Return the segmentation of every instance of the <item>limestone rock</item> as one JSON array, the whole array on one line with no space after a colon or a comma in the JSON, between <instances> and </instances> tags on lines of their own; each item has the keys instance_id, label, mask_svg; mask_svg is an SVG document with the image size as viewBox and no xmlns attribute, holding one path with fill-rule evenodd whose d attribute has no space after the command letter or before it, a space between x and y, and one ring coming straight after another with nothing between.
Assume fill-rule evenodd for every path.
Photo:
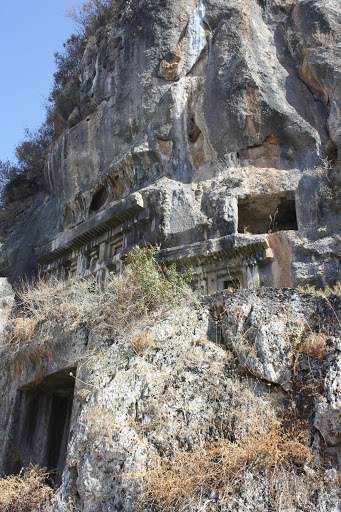
<instances>
[{"instance_id":1,"label":"limestone rock","mask_svg":"<svg viewBox=\"0 0 341 512\"><path fill-rule=\"evenodd\" d=\"M280 384L286 391L292 387L293 379L293 361L295 340L304 325L305 319L304 313L297 307L300 301L299 296L289 292L292 302L289 308L273 298L271 291L255 292L246 296L242 292L226 296L224 303L217 306L217 311L221 324L223 342L234 352L240 364L246 368L252 375L276 384ZM221 314L220 309L226 312Z\"/></svg>"},{"instance_id":2,"label":"limestone rock","mask_svg":"<svg viewBox=\"0 0 341 512\"><path fill-rule=\"evenodd\" d=\"M56 275L84 275L94 271L103 276L121 265L125 253L136 244L151 243L160 247L160 259L194 267L198 285L206 293L223 289L231 281L244 288L306 284L334 284L340 278L339 209L341 202L339 167L340 6L336 0L308 0L267 2L226 0L168 1L161 7L155 0L142 3L134 0L128 3L119 21L101 28L88 42L79 70L79 104L69 118L68 127L50 148L46 171L47 195L40 197L10 239L5 250L12 263L13 275L28 273L38 262L46 272ZM139 211L125 207L124 199L137 192L143 196L144 205ZM312 171L328 156L335 170L322 173ZM103 212L116 211L115 216L103 223ZM254 236L264 234L262 245ZM282 231L276 238L267 235ZM243 250L238 242L243 237Z\"/></svg>"},{"instance_id":3,"label":"limestone rock","mask_svg":"<svg viewBox=\"0 0 341 512\"><path fill-rule=\"evenodd\" d=\"M182 450L190 452L229 431L231 443L241 438L255 416L261 433L284 417L302 419L308 426L308 442L318 463L325 459L332 468L321 475L302 463L294 477L274 480L248 466L237 489L232 490L224 505L204 501L217 489L206 489L190 510L270 511L279 506L284 510L339 511L341 499L337 485L340 450L341 367L339 346L341 309L339 296L319 297L291 288L300 284L333 285L341 279L340 74L341 7L338 0L166 0L129 0L119 21L101 28L88 41L79 69L79 102L67 121L67 127L49 149L45 174L46 188L22 217L3 250L11 265L13 278L30 273L40 265L44 273L61 278L97 276L98 283L110 272L121 272L127 254L135 244L157 246L157 260L183 268L193 267L196 290L209 296L204 304L149 318L148 322L111 335L72 322L40 327L36 336L0 353L5 370L0 375L0 471L10 473L33 461L57 469L56 480L58 486L50 510L63 512L73 506L83 512L132 510L140 491L138 475L154 456L169 457ZM5 281L0 281L5 307L0 313L3 324L13 298Z\"/></svg>"},{"instance_id":4,"label":"limestone rock","mask_svg":"<svg viewBox=\"0 0 341 512\"><path fill-rule=\"evenodd\" d=\"M281 496L281 503L302 511L308 508L316 512L338 509L341 499L337 485L340 450L340 347L339 326L334 319L341 314L341 305L339 296L321 297L289 289L265 289L218 293L206 299L204 304L156 313L143 321L113 335L100 331L99 325L90 332L76 325L60 325L40 330L34 339L14 354L7 350L1 354L5 371L0 376L0 471L12 472L30 461L58 468L56 480L59 487L53 498L50 511L61 512L72 504L82 511L131 511L141 491L139 478L155 457L171 457L182 451L191 453L211 440L228 435L236 443L254 423L258 433L279 422L283 415L290 421L305 421L308 426L307 444L312 447L317 462L327 460L329 471L315 473L313 468L300 466L297 474L280 473L275 480L251 465L241 468L243 476L238 486L232 489L221 505L223 490L218 491L218 501L209 506L240 512L250 510L270 511L276 509L275 497ZM193 511L199 512L213 489L205 489L193 504ZM323 347L306 344L312 334ZM315 493L317 482L320 490L318 500Z\"/></svg>"},{"instance_id":5,"label":"limestone rock","mask_svg":"<svg viewBox=\"0 0 341 512\"><path fill-rule=\"evenodd\" d=\"M329 444L335 446L339 446L341 442L341 357L339 356L330 362L330 367L324 381L324 393L317 404L314 423L315 427L320 431L325 441Z\"/></svg>"}]
</instances>

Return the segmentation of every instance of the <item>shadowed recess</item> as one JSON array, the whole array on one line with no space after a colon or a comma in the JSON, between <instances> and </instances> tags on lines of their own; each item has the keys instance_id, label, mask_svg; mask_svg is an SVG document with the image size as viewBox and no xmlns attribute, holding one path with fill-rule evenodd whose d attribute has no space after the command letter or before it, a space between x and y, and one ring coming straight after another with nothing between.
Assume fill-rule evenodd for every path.
<instances>
[{"instance_id":1,"label":"shadowed recess","mask_svg":"<svg viewBox=\"0 0 341 512\"><path fill-rule=\"evenodd\" d=\"M46 467L51 472L56 484L60 483L61 475L64 466L68 439L71 413L74 392L75 378L69 375L71 371L75 375L76 367L69 367L46 376L38 376L35 380L20 388L17 392L14 416L12 420L13 424L12 435L6 446L5 467L6 474L18 473L22 467L26 467L31 463Z\"/></svg>"}]
</instances>

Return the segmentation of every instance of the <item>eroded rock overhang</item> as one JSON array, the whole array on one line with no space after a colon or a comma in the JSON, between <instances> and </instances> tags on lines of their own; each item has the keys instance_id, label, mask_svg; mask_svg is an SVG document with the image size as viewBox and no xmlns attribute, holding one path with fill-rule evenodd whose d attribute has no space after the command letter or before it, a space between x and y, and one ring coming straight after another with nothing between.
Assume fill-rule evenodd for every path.
<instances>
[{"instance_id":1,"label":"eroded rock overhang","mask_svg":"<svg viewBox=\"0 0 341 512\"><path fill-rule=\"evenodd\" d=\"M17 389L13 413L12 426L4 448L4 470L6 474L15 474L30 464L38 464L42 467L46 467L50 471L55 483L60 483L66 456L75 383L76 367L71 366L29 382Z\"/></svg>"}]
</instances>

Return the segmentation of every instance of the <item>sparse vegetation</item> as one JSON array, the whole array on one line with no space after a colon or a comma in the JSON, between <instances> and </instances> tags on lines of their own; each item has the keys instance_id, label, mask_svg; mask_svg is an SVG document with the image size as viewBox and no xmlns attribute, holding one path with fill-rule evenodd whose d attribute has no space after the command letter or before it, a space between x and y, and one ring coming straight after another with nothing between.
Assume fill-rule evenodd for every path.
<instances>
[{"instance_id":1,"label":"sparse vegetation","mask_svg":"<svg viewBox=\"0 0 341 512\"><path fill-rule=\"evenodd\" d=\"M178 452L171 458L159 457L151 461L149 469L137 476L141 483L142 493L138 502L137 510L171 512L175 510L185 510L191 505L195 511L208 504L213 490L220 505L226 505L231 494L238 492L242 488L246 473L250 471L269 481L273 492L272 503L275 507L278 496L276 487L281 479L283 486L293 475L301 472L305 464L313 461L312 451L306 444L306 435L302 426L291 427L287 429L280 423L271 422L265 425L258 411L253 412L253 419L240 417L237 410L238 422L243 422L246 428L239 437L229 426L222 438L209 441L205 445L196 447L192 451ZM292 496L286 496L286 500L294 499L294 492Z\"/></svg>"},{"instance_id":2,"label":"sparse vegetation","mask_svg":"<svg viewBox=\"0 0 341 512\"><path fill-rule=\"evenodd\" d=\"M35 131L26 131L23 141L16 146L15 152L16 162L0 161L0 241L6 241L18 218L28 208L36 194L43 188L43 174L47 149L54 139L60 135L66 127L68 118L79 103L80 82L78 75L79 66L88 40L99 28L110 22L118 20L126 4L126 0L89 0L77 9L72 7L66 14L74 21L79 33L73 35L63 44L64 50L54 54L57 71L54 74L54 83L46 107L46 121Z\"/></svg>"},{"instance_id":3,"label":"sparse vegetation","mask_svg":"<svg viewBox=\"0 0 341 512\"><path fill-rule=\"evenodd\" d=\"M341 283L338 281L334 287L325 286L327 287L323 290L321 289L317 289L312 285L308 285L299 287L300 290L305 293L310 293L319 296L323 297L326 302L327 303L331 313L331 319L328 324L328 326L322 325L320 327L320 332L316 334L320 336L319 340L320 344L323 336L327 334L331 335L335 335L338 330L339 332L341 325L341 319L334 308L331 301L330 296L333 295L341 295ZM316 344L318 340L314 339L310 343Z\"/></svg>"},{"instance_id":4,"label":"sparse vegetation","mask_svg":"<svg viewBox=\"0 0 341 512\"><path fill-rule=\"evenodd\" d=\"M341 178L339 170L334 165L332 161L327 158L322 160L320 165L315 167L313 170L305 171L305 173L310 175L317 179L320 189L321 208L326 207L337 212L341 211Z\"/></svg>"},{"instance_id":5,"label":"sparse vegetation","mask_svg":"<svg viewBox=\"0 0 341 512\"><path fill-rule=\"evenodd\" d=\"M320 45L324 47L328 46L332 46L338 43L339 41L338 34L335 33L330 31L328 32L323 32L318 28L313 35L313 37L318 43Z\"/></svg>"},{"instance_id":6,"label":"sparse vegetation","mask_svg":"<svg viewBox=\"0 0 341 512\"><path fill-rule=\"evenodd\" d=\"M328 336L324 333L320 332L321 333L310 332L304 339L297 347L298 352L299 352L313 358L318 359L322 359L324 355L327 345Z\"/></svg>"},{"instance_id":7,"label":"sparse vegetation","mask_svg":"<svg viewBox=\"0 0 341 512\"><path fill-rule=\"evenodd\" d=\"M194 296L188 285L190 275L182 275L173 267L164 271L156 262L154 255L156 249L152 247L142 248L135 247L128 256L128 263L121 275L110 274L102 287L97 285L95 277L85 280L64 281L56 278L44 278L39 276L34 283L23 281L16 290L20 302L19 309L13 312L13 316L8 325L7 333L9 342L14 350L20 348L29 341L42 325L46 331L48 326L50 330L56 325L62 323L66 325L84 325L90 330L110 333L124 328L128 328L130 324L135 322L152 311L161 310L165 307L170 308L179 304L184 300L193 301ZM141 342L136 349L140 350Z\"/></svg>"},{"instance_id":8,"label":"sparse vegetation","mask_svg":"<svg viewBox=\"0 0 341 512\"><path fill-rule=\"evenodd\" d=\"M54 82L52 90L49 97L48 118L54 127L54 137L58 137L66 127L67 121L70 115L79 103L80 81L79 82L78 72L82 57L87 43L91 37L99 28L104 27L108 22L118 21L125 6L127 0L90 0L85 2L79 7L72 7L66 11L66 15L74 22L78 32L72 35L63 45L63 51L54 53L56 67L57 69L54 75Z\"/></svg>"},{"instance_id":9,"label":"sparse vegetation","mask_svg":"<svg viewBox=\"0 0 341 512\"><path fill-rule=\"evenodd\" d=\"M5 241L8 235L15 224L15 221L20 215L31 203L37 192L43 188L43 173L45 162L45 153L48 146L52 140L52 131L50 126L45 124L35 132L27 130L25 134L25 138L21 143L16 146L15 152L17 163L14 164L8 161L0 161L0 240Z\"/></svg>"},{"instance_id":10,"label":"sparse vegetation","mask_svg":"<svg viewBox=\"0 0 341 512\"><path fill-rule=\"evenodd\" d=\"M325 289L320 289L315 287L315 285L311 285L299 286L299 290L305 293L310 293L315 295L328 297L330 295L335 294L340 295L341 293L341 282L337 282L333 287L328 286L327 285Z\"/></svg>"},{"instance_id":11,"label":"sparse vegetation","mask_svg":"<svg viewBox=\"0 0 341 512\"><path fill-rule=\"evenodd\" d=\"M147 331L143 331L142 333L135 337L134 338L131 342L131 346L133 351L136 355L139 355L143 353L145 349L154 347L154 338Z\"/></svg>"},{"instance_id":12,"label":"sparse vegetation","mask_svg":"<svg viewBox=\"0 0 341 512\"><path fill-rule=\"evenodd\" d=\"M220 352L198 350L212 343L199 333L207 331L207 315L197 324L184 325L187 311L175 321L173 314L167 326L152 330L153 320L161 311L196 301L189 287L191 272L182 276L174 265L166 269L157 265L154 247L136 248L129 254L122 274L110 274L104 283L98 283L95 278L64 281L54 277L39 276L33 283L24 280L16 290L20 303L15 308L5 333L9 356L21 350L31 357L35 343L54 343L54 327L66 332L66 336L59 339L63 354L78 361L72 352L74 339L67 329L72 327L78 337L80 327L101 335L93 338L108 355L102 359L95 353L97 367L86 369L81 380L70 373L83 387L76 385L75 401L85 400L74 407L70 440L62 492L74 491L76 498L68 498L69 510L77 510L78 499L84 508L109 507L104 501L116 494L112 502L128 495L131 489L117 486L114 478L132 478L141 485L141 495L135 510L142 512L202 512L210 510L233 510L232 497L239 500L238 509L256 509L252 497L247 504L247 478L259 479L258 489L268 491L266 504L259 496L259 510L316 510L309 507L311 495L317 503L319 489L317 481L324 471L323 463L318 470L314 465L312 445L319 447L318 433L309 423L313 434L308 440L307 425L283 410L290 404L296 407L293 387L281 387L281 381L250 378L255 389L241 383L255 368L247 363L252 358L256 361L262 349L274 353L278 346L276 339L266 347L267 325L275 331L267 317L254 321L256 299L249 295L250 309L244 309L244 295L240 306L225 312L236 318L231 333L238 341L226 361L223 352L228 344L227 336L221 339ZM125 1L90 0L78 11L73 10L70 14L81 29L81 34L70 38L64 46L66 52L54 54L58 68L51 97L54 137L62 132L70 115L79 102L77 72L87 39L102 24L118 15ZM3 239L12 225L14 210L17 217L28 204L21 198L32 198L41 185L46 149L52 138L51 132L41 146L37 134L34 144L22 143L17 155L21 168L5 161L0 168L2 187L0 220ZM0 480L0 509L6 512L46 510L52 493L46 470L32 466L16 475ZM277 331L287 341L279 363L294 373L292 359L286 364L286 353L290 351L299 360L315 359L314 364L324 357L330 336L320 332L312 332L299 317L280 323L281 311L267 315L278 319ZM327 161L316 173L320 181L321 195L336 206L338 190L333 166ZM160 455L148 460L147 469L134 474L123 473L128 456L132 468L141 467L150 453ZM38 369L33 384L54 367L43 365L43 358L31 359ZM304 290L326 296L341 292L341 284L320 292L312 287ZM81 339L80 357L87 357L92 347ZM52 364L63 364L64 358L51 351ZM20 386L32 369L23 365ZM275 231L277 211L272 213L270 230ZM216 326L225 334L223 322ZM256 334L264 346L257 347ZM231 392L233 377L238 383ZM138 441L142 449L133 451ZM184 339L188 345L187 351L183 351ZM309 379L302 373L305 386ZM193 421L196 417L202 418L202 423ZM131 403L125 398L132 394ZM136 329L141 320L142 329Z\"/></svg>"},{"instance_id":13,"label":"sparse vegetation","mask_svg":"<svg viewBox=\"0 0 341 512\"><path fill-rule=\"evenodd\" d=\"M110 341L100 346L81 379L77 376L76 400L84 401L79 422L83 425L76 444L71 444L72 464L81 466L93 444L118 453L117 462L113 463L107 482L142 490L135 510L149 512L233 510L234 503L255 503L249 487L264 495L264 510L314 510L316 486L324 487L325 466L321 456L315 468L312 449L312 436L308 438L306 422L302 422L303 413L290 390L285 396L285 405L275 397L285 393L278 388L272 394L265 383L246 375L247 366L224 358L224 350L209 341L194 343L191 337L200 324L196 310L191 318L188 310L171 312L164 334L159 335L164 319L156 313L194 299L187 286L188 276L182 276L173 268L167 271L155 262L155 248L149 247L143 249L136 248L129 254L123 275L110 275L107 283L100 288L93 279L68 282L40 279L33 285L24 282L18 292L22 301L19 320L8 333L12 338L11 349L24 347L32 357L32 343L50 332L51 341L55 324L82 326L99 333L94 339ZM323 355L327 337L309 337L297 322L297 359L302 360L305 353L315 358L314 366ZM300 391L303 400L320 396L319 383L301 373L305 388ZM245 313L242 304L230 309L239 323ZM126 382L131 382L134 390L129 398L118 390L129 389ZM134 442L141 448L135 458ZM114 360L123 363L118 372ZM79 448L84 440L84 454ZM283 329L292 327L291 320ZM296 374L301 372L297 363Z\"/></svg>"},{"instance_id":14,"label":"sparse vegetation","mask_svg":"<svg viewBox=\"0 0 341 512\"><path fill-rule=\"evenodd\" d=\"M25 469L23 468L18 475L13 475L0 479L0 508L2 512L18 512L47 511L50 498L53 493L53 489L47 483L49 476L45 468L42 469L37 466L31 466Z\"/></svg>"},{"instance_id":15,"label":"sparse vegetation","mask_svg":"<svg viewBox=\"0 0 341 512\"><path fill-rule=\"evenodd\" d=\"M80 33L86 37L90 37L97 29L104 26L109 22L116 20L119 18L125 5L128 0L89 0L79 7L78 8L72 7L66 11L68 16L73 20Z\"/></svg>"},{"instance_id":16,"label":"sparse vegetation","mask_svg":"<svg viewBox=\"0 0 341 512\"><path fill-rule=\"evenodd\" d=\"M49 99L50 105L49 109L54 127L54 137L58 137L67 126L67 121L70 115L79 104L80 83L78 75L79 66L87 43L96 31L110 22L118 22L127 0L90 0L77 7L72 7L66 11L67 16L75 23L78 33L73 35L63 44L64 52L57 52L54 54L57 70L54 74L54 84Z\"/></svg>"}]
</instances>

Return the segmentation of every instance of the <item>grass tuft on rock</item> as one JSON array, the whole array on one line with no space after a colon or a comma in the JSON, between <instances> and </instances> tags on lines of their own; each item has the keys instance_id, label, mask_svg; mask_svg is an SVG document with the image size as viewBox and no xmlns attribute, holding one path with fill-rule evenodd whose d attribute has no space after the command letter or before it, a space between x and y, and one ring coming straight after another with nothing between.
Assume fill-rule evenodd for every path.
<instances>
[{"instance_id":1,"label":"grass tuft on rock","mask_svg":"<svg viewBox=\"0 0 341 512\"><path fill-rule=\"evenodd\" d=\"M43 511L47 511L50 499L53 493L53 489L46 483L49 477L46 469L31 465L27 469L22 468L18 475L13 475L0 479L0 510L3 512L20 512Z\"/></svg>"},{"instance_id":2,"label":"grass tuft on rock","mask_svg":"<svg viewBox=\"0 0 341 512\"><path fill-rule=\"evenodd\" d=\"M34 282L22 281L16 291L20 304L13 310L6 334L7 342L14 351L30 343L31 340L42 328L47 336L57 325L78 327L82 326L91 331L110 335L128 328L152 312L158 312L178 306L183 302L193 303L195 298L188 284L191 278L190 274L181 275L174 266L164 270L155 260L155 247L140 248L136 247L128 254L127 264L121 274L110 273L103 283L97 283L95 275L85 279L67 281L51 277L38 277Z\"/></svg>"}]
</instances>

